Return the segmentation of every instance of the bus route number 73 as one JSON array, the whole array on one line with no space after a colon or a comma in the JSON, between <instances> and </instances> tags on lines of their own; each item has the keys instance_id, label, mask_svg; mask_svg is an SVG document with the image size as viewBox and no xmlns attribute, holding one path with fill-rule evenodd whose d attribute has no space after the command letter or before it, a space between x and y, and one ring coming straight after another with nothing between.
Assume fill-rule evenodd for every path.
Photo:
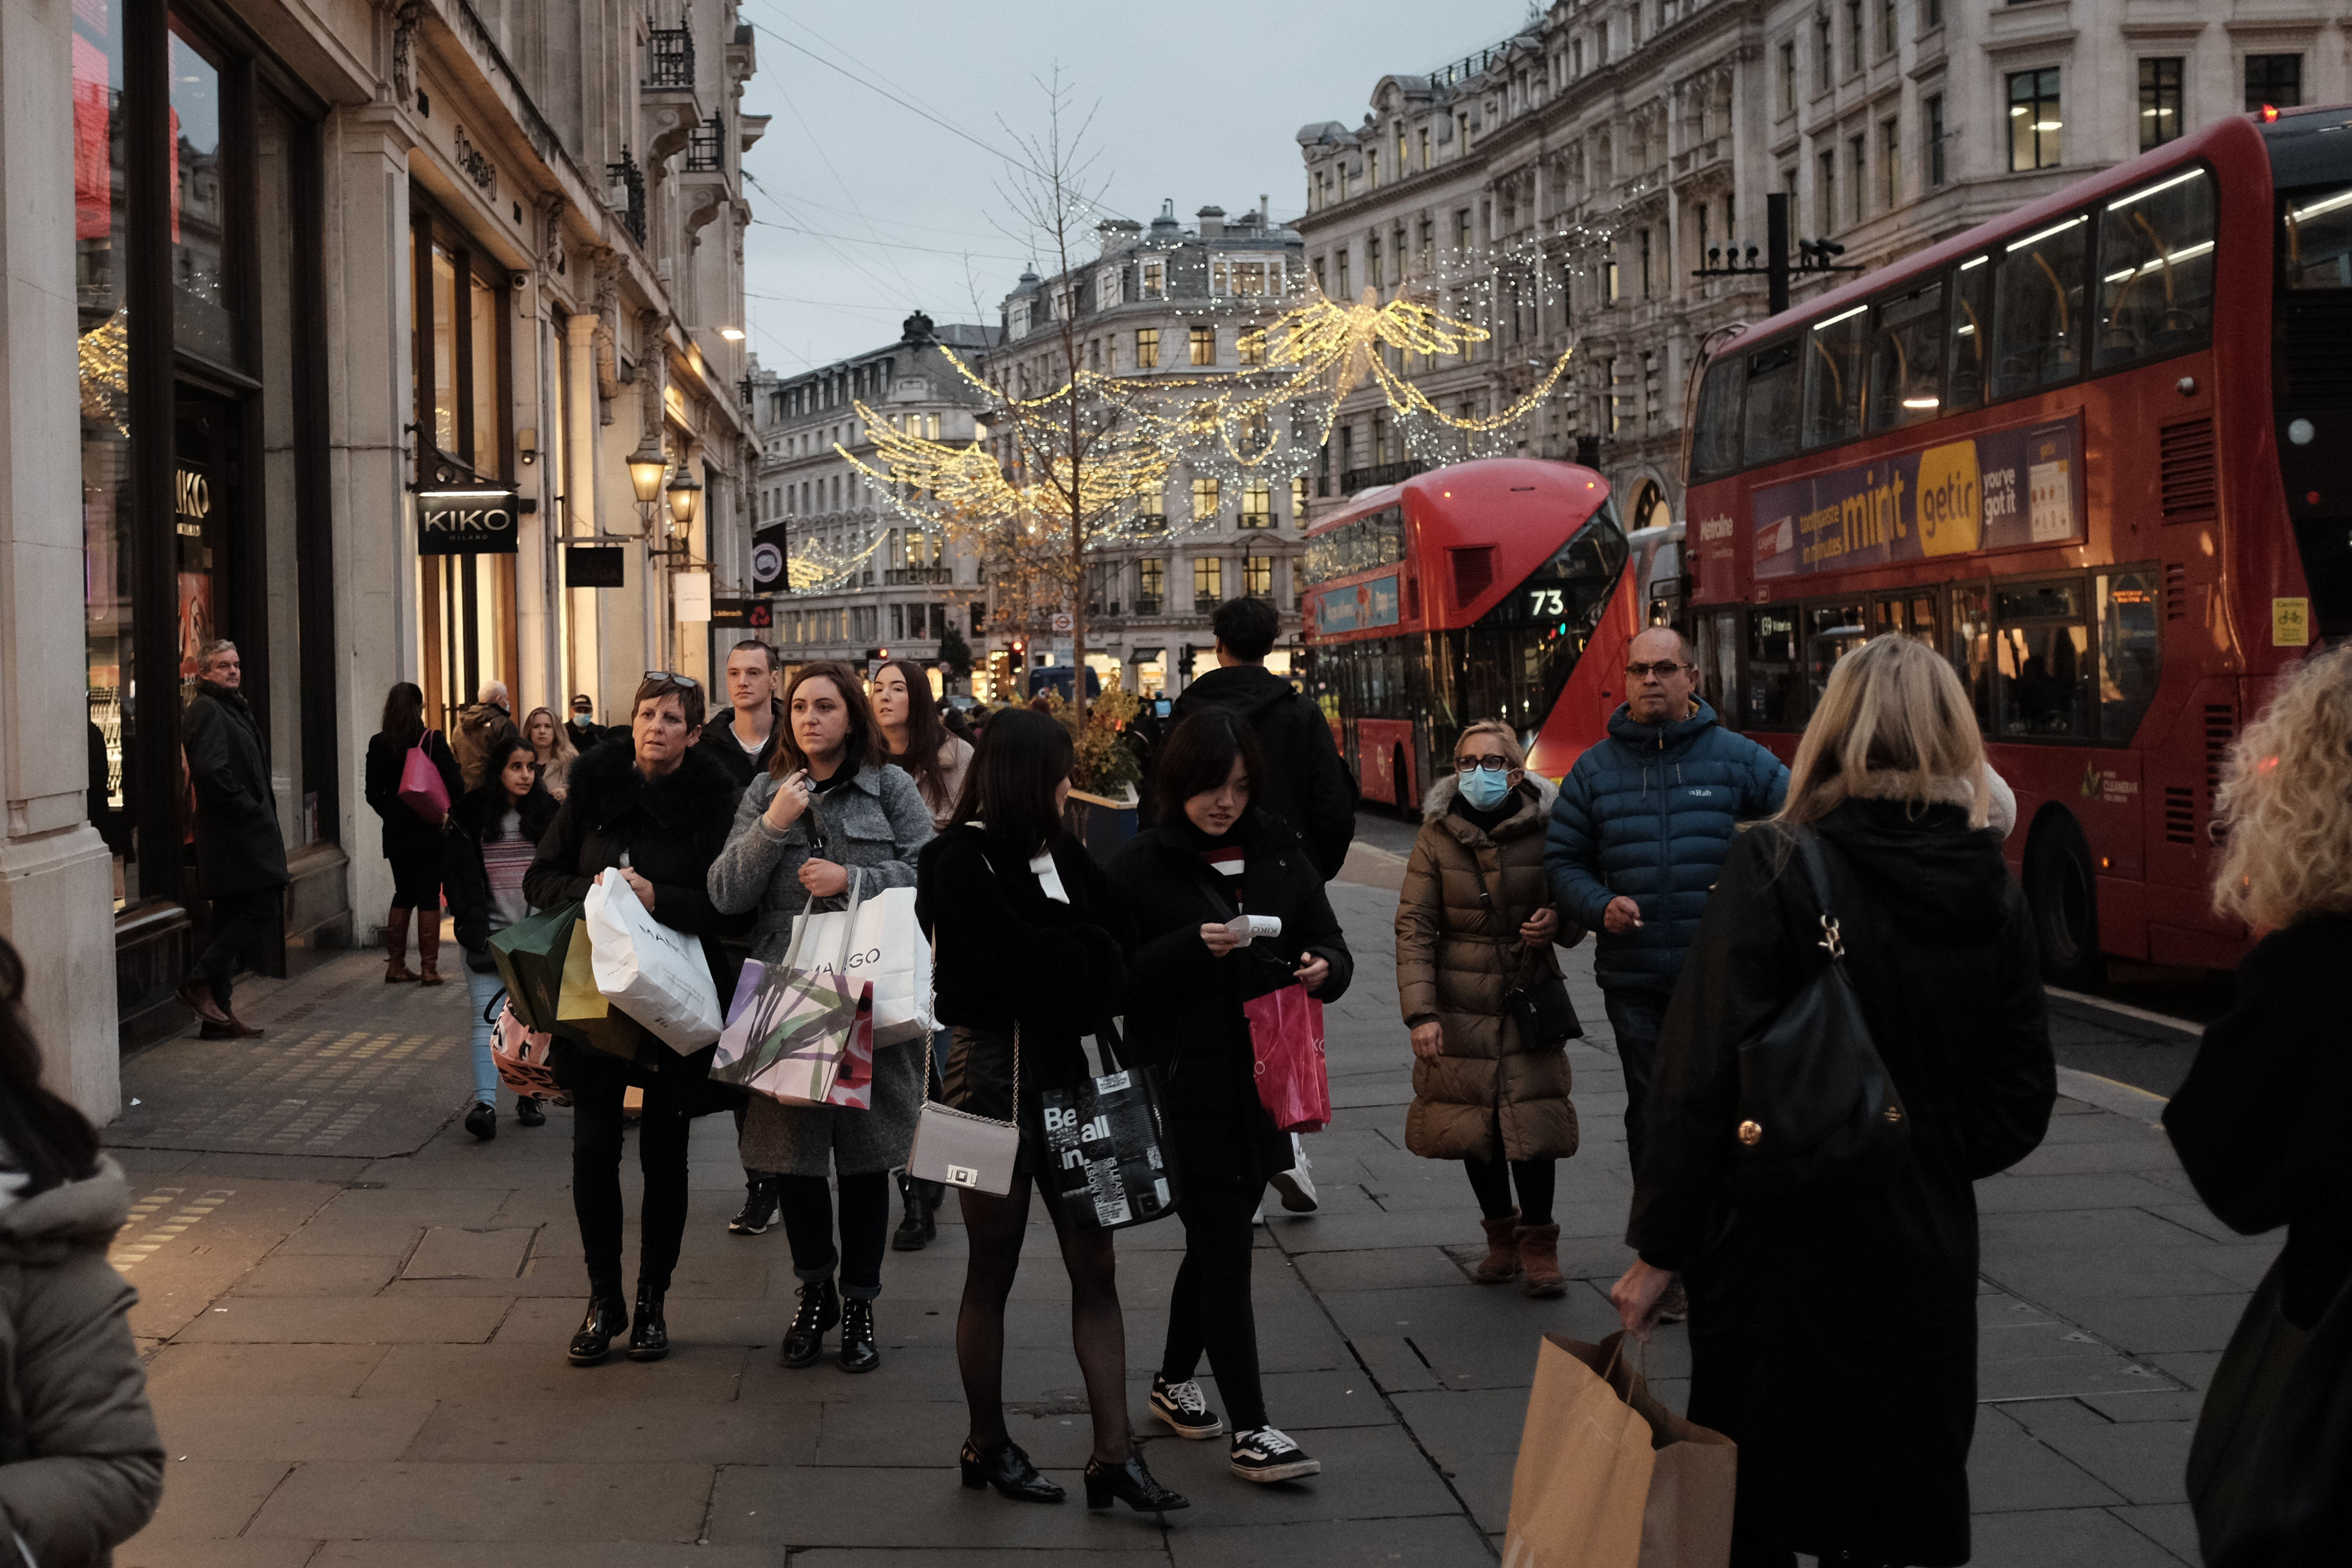
<instances>
[{"instance_id":1,"label":"bus route number 73","mask_svg":"<svg viewBox=\"0 0 2352 1568\"><path fill-rule=\"evenodd\" d=\"M1564 590L1558 588L1539 588L1529 589L1531 601L1529 616L1537 619L1555 618L1567 614L1568 603Z\"/></svg>"}]
</instances>

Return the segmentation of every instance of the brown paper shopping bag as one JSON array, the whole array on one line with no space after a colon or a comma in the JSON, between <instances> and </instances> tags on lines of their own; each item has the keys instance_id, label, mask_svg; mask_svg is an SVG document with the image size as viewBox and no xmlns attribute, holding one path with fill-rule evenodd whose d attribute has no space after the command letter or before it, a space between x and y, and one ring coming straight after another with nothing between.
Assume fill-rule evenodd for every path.
<instances>
[{"instance_id":1,"label":"brown paper shopping bag","mask_svg":"<svg viewBox=\"0 0 2352 1568\"><path fill-rule=\"evenodd\" d=\"M640 1037L639 1025L625 1014L612 1008L596 985L592 961L592 938L584 921L572 926L557 1008L558 1034L567 1033L597 1050L626 1059L635 1058Z\"/></svg>"},{"instance_id":2,"label":"brown paper shopping bag","mask_svg":"<svg viewBox=\"0 0 2352 1568\"><path fill-rule=\"evenodd\" d=\"M1723 1568L1728 1561L1737 1452L1729 1439L1678 1417L1650 1395L1642 1376L1622 1362L1622 1334L1613 1334L1596 1346L1553 1334L1544 1338L1517 1458L1503 1559L1504 1568Z\"/></svg>"}]
</instances>

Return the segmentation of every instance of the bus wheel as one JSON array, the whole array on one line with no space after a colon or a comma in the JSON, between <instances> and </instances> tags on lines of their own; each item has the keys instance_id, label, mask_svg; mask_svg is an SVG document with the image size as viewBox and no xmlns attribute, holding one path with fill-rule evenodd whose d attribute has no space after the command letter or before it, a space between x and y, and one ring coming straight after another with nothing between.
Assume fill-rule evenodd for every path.
<instances>
[{"instance_id":1,"label":"bus wheel","mask_svg":"<svg viewBox=\"0 0 2352 1568\"><path fill-rule=\"evenodd\" d=\"M1412 796L1411 783L1404 749L1399 745L1392 752L1392 790L1393 803L1401 816L1410 818L1417 815Z\"/></svg>"},{"instance_id":2,"label":"bus wheel","mask_svg":"<svg viewBox=\"0 0 2352 1568\"><path fill-rule=\"evenodd\" d=\"M2025 889L2035 922L2044 976L2049 983L2072 987L2095 985L2103 978L2104 963L2098 946L2096 890L2088 846L2075 820L2061 813L2053 817L2036 837L2028 858Z\"/></svg>"}]
</instances>

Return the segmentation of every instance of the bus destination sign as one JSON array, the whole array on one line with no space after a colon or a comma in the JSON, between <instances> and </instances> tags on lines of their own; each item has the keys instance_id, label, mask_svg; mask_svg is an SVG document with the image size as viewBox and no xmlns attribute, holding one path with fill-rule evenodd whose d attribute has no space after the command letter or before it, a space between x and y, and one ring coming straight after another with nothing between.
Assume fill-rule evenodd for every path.
<instances>
[{"instance_id":1,"label":"bus destination sign","mask_svg":"<svg viewBox=\"0 0 2352 1568\"><path fill-rule=\"evenodd\" d=\"M1760 581L2017 546L2081 542L2086 536L2079 415L2065 419L1996 431L1762 489L1753 494L1755 575Z\"/></svg>"}]
</instances>

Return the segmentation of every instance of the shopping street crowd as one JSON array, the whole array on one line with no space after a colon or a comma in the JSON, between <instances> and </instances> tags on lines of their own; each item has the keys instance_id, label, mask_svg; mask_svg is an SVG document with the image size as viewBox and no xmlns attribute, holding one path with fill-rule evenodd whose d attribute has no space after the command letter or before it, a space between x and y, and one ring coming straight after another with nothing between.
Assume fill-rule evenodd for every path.
<instances>
[{"instance_id":1,"label":"shopping street crowd","mask_svg":"<svg viewBox=\"0 0 2352 1568\"><path fill-rule=\"evenodd\" d=\"M543 1087L572 1105L572 1186L590 1299L563 1354L577 1367L668 1354L667 1291L687 1220L687 1130L700 1115L735 1117L747 1194L730 1228L757 1235L780 1216L801 1289L780 1352L787 1368L877 1368L886 1252L925 1246L950 1171L970 1247L955 1343L968 1415L961 1481L1020 1503L1066 1500L1009 1435L1002 1399L1006 1315L1033 1197L1045 1205L1071 1289L1070 1338L1093 1421L1086 1501L1167 1513L1191 1505L1152 1476L1130 1434L1119 1285L1104 1193L1066 1182L1064 1109L1133 1068L1153 1086L1152 1137L1184 1244L1147 1411L1180 1437L1223 1441L1239 1480L1308 1483L1322 1468L1267 1409L1251 1307L1252 1226L1263 1205L1315 1205L1305 1146L1259 1087L1274 1019L1346 993L1355 963L1323 888L1347 847L1354 795L1319 711L1263 668L1273 613L1245 599L1218 612L1218 670L1192 683L1150 757L1151 820L1103 865L1064 827L1075 751L1061 719L1029 708L995 712L971 740L949 731L919 666L803 665L783 682L761 644L732 650L723 713L692 679L647 671L622 731L536 709L517 726L495 686L445 736L425 726L416 687L394 687L366 772L397 884L384 981L439 984L439 910L446 899L478 1020L470 1133L544 1122L538 1098L501 1094L501 944L548 911L620 896L688 939L722 1001L746 969L800 973L795 931L893 889L913 890L892 941L929 953L929 1027L876 1034L860 1094L801 1104L745 1088L711 1044L684 1052L620 1012L621 1048L554 1038ZM1461 1165L1483 1220L1482 1282L1560 1293L1553 1172L1579 1145L1565 1043L1579 1032L1557 953L1590 938L1625 1076L1634 1263L1612 1293L1628 1335L1686 1316L1693 1360L1688 1417L1738 1445L1731 1563L1948 1564L1969 1559L1967 1458L1976 1414L1977 1180L2013 1165L2042 1141L2056 1092L2032 916L2000 855L2015 805L1986 759L1967 693L1931 648L1888 635L1839 660L1790 764L1717 723L1677 634L1656 627L1632 643L1625 703L1559 786L1533 773L1507 725L1468 723L1426 802L1394 919L1400 1018L1414 1063L1408 1149ZM2233 1228L2289 1234L2209 1391L2188 1479L2209 1563L2284 1563L2343 1536L2343 1453L2319 1438L2342 1395L2352 1193L2328 1125L2347 1059L2328 1045L2326 981L2352 920L2352 653L2303 665L2232 752L2217 815L2230 825L2216 900L2260 931L2232 1013L2214 1025L2165 1126L2200 1195ZM99 1563L152 1511L163 1473L120 1279L103 1258L129 1196L95 1130L41 1085L13 951L0 954L0 1563ZM269 882L267 760L226 644L210 650L187 729L214 941L184 991L210 1037L256 1036L234 1013L235 924ZM634 1293L625 1268L621 1158L633 1138L644 1184Z\"/></svg>"}]
</instances>

